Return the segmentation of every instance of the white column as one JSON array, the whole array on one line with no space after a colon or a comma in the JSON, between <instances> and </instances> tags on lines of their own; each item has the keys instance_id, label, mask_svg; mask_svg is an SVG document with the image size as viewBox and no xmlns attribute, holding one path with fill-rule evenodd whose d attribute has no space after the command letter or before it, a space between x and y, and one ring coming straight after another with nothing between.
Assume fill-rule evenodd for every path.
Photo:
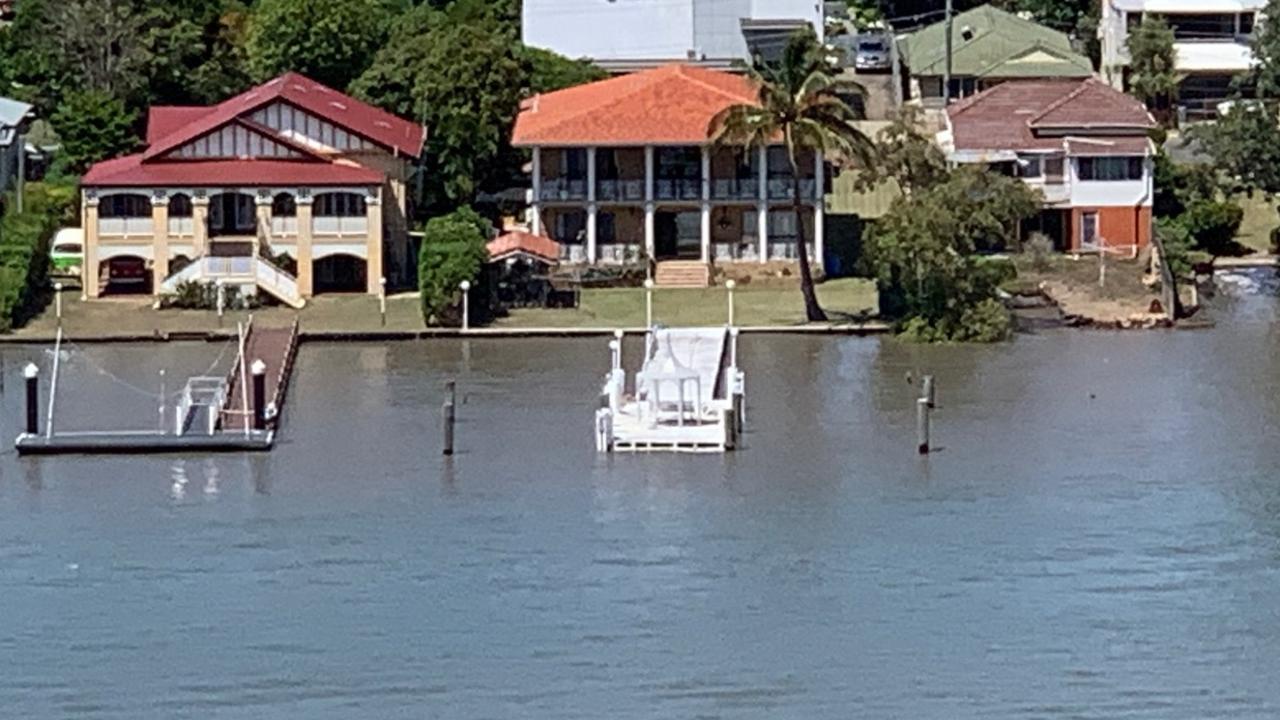
<instances>
[{"instance_id":1,"label":"white column","mask_svg":"<svg viewBox=\"0 0 1280 720\"><path fill-rule=\"evenodd\" d=\"M706 263L710 262L711 244L711 155L709 146L703 146L701 150L701 225L700 229L701 249L701 262Z\"/></svg>"},{"instance_id":2,"label":"white column","mask_svg":"<svg viewBox=\"0 0 1280 720\"><path fill-rule=\"evenodd\" d=\"M539 235L543 232L540 212L541 208L541 182L542 178L541 159L541 151L540 147L533 147L532 152L532 196L530 206L530 227L532 234Z\"/></svg>"},{"instance_id":3,"label":"white column","mask_svg":"<svg viewBox=\"0 0 1280 720\"><path fill-rule=\"evenodd\" d=\"M820 268L824 267L824 229L825 207L824 172L824 154L819 150L815 150L815 188L814 211L814 256L813 260L816 266Z\"/></svg>"},{"instance_id":4,"label":"white column","mask_svg":"<svg viewBox=\"0 0 1280 720\"><path fill-rule=\"evenodd\" d=\"M645 178L644 195L645 204L644 231L644 238L646 254L652 261L654 257L655 247L655 215L654 192L655 158L654 146L645 146L644 151Z\"/></svg>"},{"instance_id":5,"label":"white column","mask_svg":"<svg viewBox=\"0 0 1280 720\"><path fill-rule=\"evenodd\" d=\"M588 263L594 264L597 260L597 220L598 210L596 202L596 147L587 147L587 154L587 227L586 250Z\"/></svg>"},{"instance_id":6,"label":"white column","mask_svg":"<svg viewBox=\"0 0 1280 720\"><path fill-rule=\"evenodd\" d=\"M759 262L768 262L768 169L767 164L768 156L767 147L761 146L758 150L758 194L757 217L758 226Z\"/></svg>"}]
</instances>

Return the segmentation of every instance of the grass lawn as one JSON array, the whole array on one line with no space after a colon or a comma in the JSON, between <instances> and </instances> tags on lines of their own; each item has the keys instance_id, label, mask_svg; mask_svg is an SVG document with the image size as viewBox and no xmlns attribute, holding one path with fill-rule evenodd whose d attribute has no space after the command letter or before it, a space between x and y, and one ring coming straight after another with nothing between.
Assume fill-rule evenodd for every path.
<instances>
[{"instance_id":1,"label":"grass lawn","mask_svg":"<svg viewBox=\"0 0 1280 720\"><path fill-rule=\"evenodd\" d=\"M1252 199L1246 195L1237 196L1237 200L1244 211L1243 221L1237 233L1236 240L1246 247L1261 253L1270 253L1270 231L1280 223L1280 217L1277 213L1275 202L1266 200L1261 193L1255 193Z\"/></svg>"},{"instance_id":2,"label":"grass lawn","mask_svg":"<svg viewBox=\"0 0 1280 720\"><path fill-rule=\"evenodd\" d=\"M590 289L582 291L580 307L572 309L517 309L495 323L494 327L642 327L645 320L645 290L638 288L619 289ZM735 291L735 324L742 326L780 326L805 324L802 298L798 285L791 283L741 284ZM654 294L654 321L671 327L724 325L727 321L727 291L722 287L690 289L655 289ZM831 319L836 322L870 318L877 312L876 290L873 281L854 278L841 278L818 285L819 300Z\"/></svg>"}]
</instances>

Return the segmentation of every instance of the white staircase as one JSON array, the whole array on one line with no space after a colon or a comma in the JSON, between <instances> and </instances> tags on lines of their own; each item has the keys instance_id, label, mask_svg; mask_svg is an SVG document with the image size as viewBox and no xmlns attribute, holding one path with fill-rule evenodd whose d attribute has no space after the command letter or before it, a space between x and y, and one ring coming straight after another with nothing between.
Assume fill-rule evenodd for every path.
<instances>
[{"instance_id":1,"label":"white staircase","mask_svg":"<svg viewBox=\"0 0 1280 720\"><path fill-rule=\"evenodd\" d=\"M257 256L206 256L197 259L179 271L170 275L161 285L161 292L175 293L179 284L186 282L215 282L220 279L229 284L253 285L266 292L293 308L300 308L306 303L299 292L296 278L265 259Z\"/></svg>"}]
</instances>

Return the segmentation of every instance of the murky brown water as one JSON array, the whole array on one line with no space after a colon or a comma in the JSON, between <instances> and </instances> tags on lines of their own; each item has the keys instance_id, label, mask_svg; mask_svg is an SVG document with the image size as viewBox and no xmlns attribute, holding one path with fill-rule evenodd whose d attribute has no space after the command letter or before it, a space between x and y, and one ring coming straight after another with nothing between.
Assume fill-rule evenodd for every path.
<instances>
[{"instance_id":1,"label":"murky brown water","mask_svg":"<svg viewBox=\"0 0 1280 720\"><path fill-rule=\"evenodd\" d=\"M1219 328L1193 332L1047 332L1000 347L915 347L874 339L755 337L744 340L750 423L745 450L725 457L599 456L593 451L590 418L607 353L603 339L305 346L281 446L267 457L0 459L0 716L19 718L1188 718L1274 718L1280 714L1280 473L1280 341L1272 298L1233 302ZM175 376L205 369L210 346L88 348L71 354L58 415L69 428L119 421L146 428L159 420L150 392L163 365ZM911 372L938 375L937 454L924 461L914 455ZM461 381L459 455L449 466L438 457L437 415L445 378ZM19 366L37 351L5 347L1 422L6 445L20 419Z\"/></svg>"}]
</instances>

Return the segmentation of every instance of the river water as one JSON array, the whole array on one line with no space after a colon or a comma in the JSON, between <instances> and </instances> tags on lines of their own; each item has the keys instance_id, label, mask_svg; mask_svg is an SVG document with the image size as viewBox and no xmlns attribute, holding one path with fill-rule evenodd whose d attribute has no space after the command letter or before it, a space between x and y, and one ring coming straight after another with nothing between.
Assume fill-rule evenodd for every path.
<instances>
[{"instance_id":1,"label":"river water","mask_svg":"<svg viewBox=\"0 0 1280 720\"><path fill-rule=\"evenodd\" d=\"M1280 387L1280 343L1274 297L1218 297L1219 325L1209 330L1131 332L1045 331L999 347L922 347L869 338L749 337L742 341L750 400L745 450L725 456L600 456L592 450L591 414L608 355L603 339L307 345L300 356L281 446L261 457L19 459L9 450L0 460L0 714L14 718L547 718L1274 718L1280 715ZM174 378L207 370L216 346L75 347L67 356L57 415L60 428L157 424L158 370ZM912 378L925 370L939 378L933 456L915 455ZM21 417L21 365L44 350L6 347L0 432L11 438ZM438 410L447 377L460 382L459 455L450 463L438 457Z\"/></svg>"}]
</instances>

